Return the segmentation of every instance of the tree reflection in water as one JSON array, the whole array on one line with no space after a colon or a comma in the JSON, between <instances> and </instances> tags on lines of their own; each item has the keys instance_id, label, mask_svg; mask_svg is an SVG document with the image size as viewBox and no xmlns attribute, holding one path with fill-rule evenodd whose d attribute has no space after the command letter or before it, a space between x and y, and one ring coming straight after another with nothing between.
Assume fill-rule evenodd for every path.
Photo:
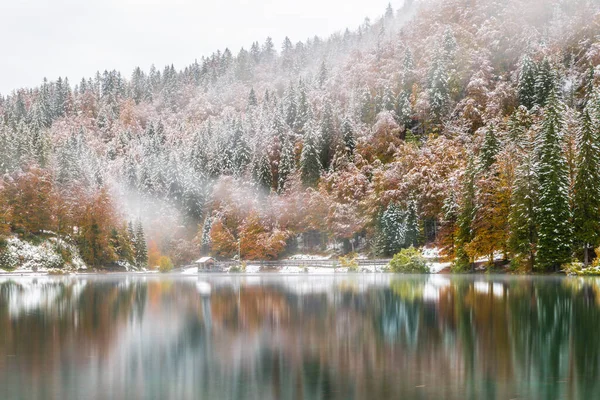
<instances>
[{"instance_id":1,"label":"tree reflection in water","mask_svg":"<svg viewBox=\"0 0 600 400\"><path fill-rule=\"evenodd\" d=\"M600 357L598 333L600 329L600 280L529 277L416 277L372 274L351 276L271 276L145 277L141 276L1 278L0 292L0 398L15 399L145 398L266 399L493 399L524 398L549 399L591 399L600 393Z\"/></svg>"}]
</instances>

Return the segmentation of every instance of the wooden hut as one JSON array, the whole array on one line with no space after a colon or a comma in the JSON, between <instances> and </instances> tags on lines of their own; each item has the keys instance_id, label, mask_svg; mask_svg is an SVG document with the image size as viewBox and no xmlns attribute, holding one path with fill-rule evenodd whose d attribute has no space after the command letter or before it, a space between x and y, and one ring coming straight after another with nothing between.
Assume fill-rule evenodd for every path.
<instances>
[{"instance_id":1,"label":"wooden hut","mask_svg":"<svg viewBox=\"0 0 600 400\"><path fill-rule=\"evenodd\" d=\"M194 265L196 265L198 269L198 272L211 272L220 271L217 264L215 259L211 257L202 257L194 262Z\"/></svg>"}]
</instances>

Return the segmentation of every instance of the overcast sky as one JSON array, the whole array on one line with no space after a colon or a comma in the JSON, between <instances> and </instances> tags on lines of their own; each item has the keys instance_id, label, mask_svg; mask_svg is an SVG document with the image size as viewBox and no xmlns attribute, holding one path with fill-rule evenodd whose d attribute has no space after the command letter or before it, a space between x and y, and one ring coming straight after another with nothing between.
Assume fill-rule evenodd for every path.
<instances>
[{"instance_id":1,"label":"overcast sky","mask_svg":"<svg viewBox=\"0 0 600 400\"><path fill-rule=\"evenodd\" d=\"M2 43L0 62L0 93L7 94L16 88L38 86L44 77L54 81L58 76L67 76L74 85L83 77L91 77L97 70L118 69L128 77L136 65L147 71L153 62L159 68L172 63L179 69L218 49L230 48L234 54L243 46L248 50L253 40L262 43L267 36L272 36L279 51L284 37L289 36L293 43L317 35L323 37L347 27L354 29L368 16L373 19L383 14L389 0L214 0L0 0L0 36ZM403 0L391 0L395 10L402 5Z\"/></svg>"}]
</instances>

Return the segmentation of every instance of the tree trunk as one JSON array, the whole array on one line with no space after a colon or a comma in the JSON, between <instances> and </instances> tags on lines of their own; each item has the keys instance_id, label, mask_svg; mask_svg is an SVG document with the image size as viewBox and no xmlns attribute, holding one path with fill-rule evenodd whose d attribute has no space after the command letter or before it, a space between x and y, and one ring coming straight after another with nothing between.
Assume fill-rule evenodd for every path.
<instances>
[{"instance_id":1,"label":"tree trunk","mask_svg":"<svg viewBox=\"0 0 600 400\"><path fill-rule=\"evenodd\" d=\"M587 268L589 262L588 255L588 245L587 242L584 246L584 264Z\"/></svg>"}]
</instances>

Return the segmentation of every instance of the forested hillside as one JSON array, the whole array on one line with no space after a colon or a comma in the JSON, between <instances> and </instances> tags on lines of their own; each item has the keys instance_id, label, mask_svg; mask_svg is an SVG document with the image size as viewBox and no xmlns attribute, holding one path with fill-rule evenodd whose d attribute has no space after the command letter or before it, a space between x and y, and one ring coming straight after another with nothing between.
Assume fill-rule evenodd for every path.
<instances>
[{"instance_id":1,"label":"forested hillside","mask_svg":"<svg viewBox=\"0 0 600 400\"><path fill-rule=\"evenodd\" d=\"M6 237L35 235L50 231L78 245L88 265L107 265L124 258L143 266L146 262L146 238L151 266L163 253L180 265L206 253L225 258L239 254L245 259L274 259L304 248L319 249L336 242L344 252L360 249L373 255L390 256L403 247L436 244L458 269L467 269L475 259L501 253L519 269L555 270L575 257L588 261L600 243L600 70L600 2L596 0L408 0L399 11L389 7L381 18L328 37L276 44L269 38L238 51L220 50L178 71L172 66L130 72L106 71L76 83L62 77L0 97L0 232ZM127 221L140 221L138 228L127 228Z\"/></svg>"}]
</instances>

